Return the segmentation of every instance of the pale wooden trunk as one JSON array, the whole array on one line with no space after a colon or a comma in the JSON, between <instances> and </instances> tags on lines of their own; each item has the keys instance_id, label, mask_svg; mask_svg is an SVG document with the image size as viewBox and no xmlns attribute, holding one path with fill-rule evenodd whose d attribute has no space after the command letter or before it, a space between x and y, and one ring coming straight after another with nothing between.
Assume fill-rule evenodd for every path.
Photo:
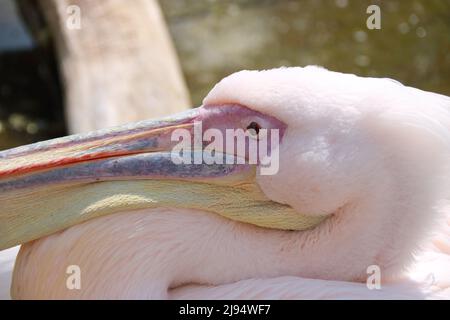
<instances>
[{"instance_id":1,"label":"pale wooden trunk","mask_svg":"<svg viewBox=\"0 0 450 320\"><path fill-rule=\"evenodd\" d=\"M187 109L190 104L188 92L181 73L176 54L158 4L155 0L135 0L131 1L115 0L40 0L40 4L50 24L57 48L63 81L65 85L66 113L70 133L88 131L149 118L159 117ZM73 5L80 7L80 29L69 28L76 17L70 9Z\"/></svg>"}]
</instances>

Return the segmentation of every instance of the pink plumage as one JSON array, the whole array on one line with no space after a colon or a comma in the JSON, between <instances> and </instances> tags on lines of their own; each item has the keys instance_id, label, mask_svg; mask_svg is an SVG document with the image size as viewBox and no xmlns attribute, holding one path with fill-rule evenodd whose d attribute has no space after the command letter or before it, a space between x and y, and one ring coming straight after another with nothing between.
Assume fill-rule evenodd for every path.
<instances>
[{"instance_id":1,"label":"pink plumage","mask_svg":"<svg viewBox=\"0 0 450 320\"><path fill-rule=\"evenodd\" d=\"M303 231L285 231L265 229L225 219L214 214L186 209L152 209L116 214L91 220L50 236L24 245L17 260L12 288L13 298L121 298L144 299L154 298L289 299L333 299L450 298L450 217L445 202L449 197L450 121L450 98L404 86L389 79L364 78L330 71L317 67L275 69L266 71L242 71L223 79L205 98L204 105L238 104L277 118L288 125L280 148L280 171L275 176L257 176L258 184L269 199L290 206L300 213L333 215L314 229ZM83 271L82 290L67 291L65 267L76 263ZM366 285L367 268L372 265L380 266L382 282L380 290L369 290Z\"/></svg>"}]
</instances>

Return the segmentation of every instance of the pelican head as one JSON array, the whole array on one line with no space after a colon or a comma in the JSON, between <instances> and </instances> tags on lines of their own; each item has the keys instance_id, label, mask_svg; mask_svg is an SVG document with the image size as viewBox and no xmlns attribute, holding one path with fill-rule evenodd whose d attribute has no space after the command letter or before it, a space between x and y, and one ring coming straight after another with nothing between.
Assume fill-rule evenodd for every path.
<instances>
[{"instance_id":1,"label":"pelican head","mask_svg":"<svg viewBox=\"0 0 450 320\"><path fill-rule=\"evenodd\" d=\"M221 228L227 219L213 217L216 231L202 239L201 261L207 261L205 274L175 281L179 284L192 282L218 284L254 277L293 275L324 279L359 281L365 279L367 267L374 264L380 267L385 277L393 277L412 261L413 254L439 217L438 204L447 195L450 134L450 98L408 87L390 79L366 78L329 71L319 67L312 66L261 71L240 71L220 81L205 98L201 107L167 119L141 122L113 129L67 137L0 152L0 247L4 248L43 237L72 226L101 220L105 215L149 208L177 208L189 215L196 210L231 219L231 226ZM232 152L218 143L215 149L218 155L234 159L233 164L204 163L176 164L170 154L180 141L171 139L180 128L195 136L195 124L199 121L203 130L213 129L227 137L226 129L247 131L244 141L263 140L260 133L267 132L270 152L253 163L248 163L252 149L247 146L244 153ZM269 157L278 161L275 172L263 174ZM194 149L187 156L194 159L198 151ZM216 253L212 247L229 249ZM212 250L207 250L204 243L210 244ZM189 140L195 146L195 137Z\"/></svg>"},{"instance_id":2,"label":"pelican head","mask_svg":"<svg viewBox=\"0 0 450 320\"><path fill-rule=\"evenodd\" d=\"M320 67L311 66L303 68L284 68L265 71L240 71L220 81L204 100L204 105L220 105L235 103L272 116L285 123L287 128L279 147L280 161L278 174L257 176L257 183L267 197L277 203L286 204L297 212L315 216L326 216L326 220L315 228L302 233L301 247L310 254L304 257L306 276L334 279L365 279L367 267L374 264L381 266L386 278L393 277L412 261L413 254L439 217L439 204L449 193L450 115L450 101L448 97L404 86L395 80L383 78L367 78L329 71ZM317 258L318 266L312 265Z\"/></svg>"}]
</instances>

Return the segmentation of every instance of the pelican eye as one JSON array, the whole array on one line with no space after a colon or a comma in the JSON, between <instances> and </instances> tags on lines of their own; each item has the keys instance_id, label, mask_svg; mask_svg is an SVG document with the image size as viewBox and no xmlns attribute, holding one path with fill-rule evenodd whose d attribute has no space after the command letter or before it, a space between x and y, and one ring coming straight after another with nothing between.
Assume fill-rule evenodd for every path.
<instances>
[{"instance_id":1,"label":"pelican eye","mask_svg":"<svg viewBox=\"0 0 450 320\"><path fill-rule=\"evenodd\" d=\"M261 127L258 123L253 121L248 125L246 129L248 130L250 136L253 137L258 137Z\"/></svg>"}]
</instances>

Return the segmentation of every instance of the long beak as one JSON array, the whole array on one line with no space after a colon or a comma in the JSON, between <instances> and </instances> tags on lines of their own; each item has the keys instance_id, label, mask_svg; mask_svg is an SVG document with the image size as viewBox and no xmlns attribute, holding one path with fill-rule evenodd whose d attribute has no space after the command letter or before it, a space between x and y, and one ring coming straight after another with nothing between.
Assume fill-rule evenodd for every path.
<instances>
[{"instance_id":1,"label":"long beak","mask_svg":"<svg viewBox=\"0 0 450 320\"><path fill-rule=\"evenodd\" d=\"M303 230L319 224L323 217L300 215L289 207L269 200L261 191L255 182L255 166L236 164L175 164L172 160L170 150L176 142L171 141L171 134L175 129L184 128L190 130L198 113L197 108L173 117L161 120L145 121L112 129L51 140L0 152L0 250L45 236L99 216L138 209L163 207L196 209L216 213L234 220L250 223L264 227L289 230Z\"/></svg>"}]
</instances>

